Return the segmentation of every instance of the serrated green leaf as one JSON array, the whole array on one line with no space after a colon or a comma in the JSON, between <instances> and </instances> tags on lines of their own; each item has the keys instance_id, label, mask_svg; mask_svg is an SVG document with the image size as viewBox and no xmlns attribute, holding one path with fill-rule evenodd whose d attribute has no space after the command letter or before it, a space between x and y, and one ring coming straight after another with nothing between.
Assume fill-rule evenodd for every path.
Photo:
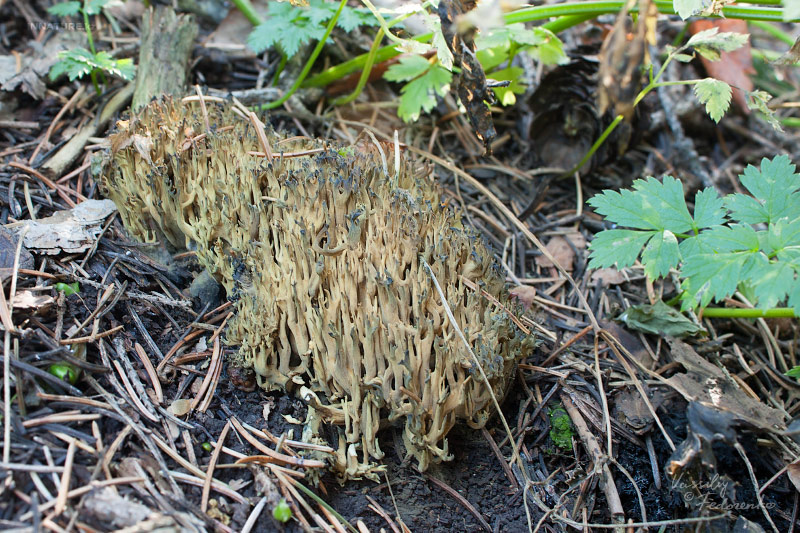
<instances>
[{"instance_id":1,"label":"serrated green leaf","mask_svg":"<svg viewBox=\"0 0 800 533\"><path fill-rule=\"evenodd\" d=\"M671 268L676 267L681 259L677 238L672 232L666 230L657 233L649 240L642 253L641 259L646 275L653 280L666 276L669 272Z\"/></svg>"},{"instance_id":2,"label":"serrated green leaf","mask_svg":"<svg viewBox=\"0 0 800 533\"><path fill-rule=\"evenodd\" d=\"M750 252L737 252L733 253L699 254L685 258L682 270L683 280L682 287L685 292L682 296L684 307L705 307L713 300L719 301L731 295L735 292L740 281L740 275L744 264Z\"/></svg>"},{"instance_id":3,"label":"serrated green leaf","mask_svg":"<svg viewBox=\"0 0 800 533\"><path fill-rule=\"evenodd\" d=\"M545 65L561 65L567 63L569 59L564 51L563 44L556 34L545 28L533 27L525 34L527 38L523 40L515 39L518 42L531 46L531 48L526 48L527 53Z\"/></svg>"},{"instance_id":4,"label":"serrated green leaf","mask_svg":"<svg viewBox=\"0 0 800 533\"><path fill-rule=\"evenodd\" d=\"M594 208L596 212L606 217L606 219L618 225L645 230L664 230L656 213L644 213L642 197L633 191L625 189L619 191L605 190L600 194L596 195L587 202Z\"/></svg>"},{"instance_id":5,"label":"serrated green leaf","mask_svg":"<svg viewBox=\"0 0 800 533\"><path fill-rule=\"evenodd\" d=\"M493 88L498 101L505 106L514 105L516 102L515 94L523 94L526 88L519 82L525 72L522 68L516 67L511 67L489 73L486 77L499 81L509 81L510 83L508 87Z\"/></svg>"},{"instance_id":6,"label":"serrated green leaf","mask_svg":"<svg viewBox=\"0 0 800 533\"><path fill-rule=\"evenodd\" d=\"M589 268L605 268L616 264L620 269L634 264L645 244L658 232L654 231L641 231L617 229L600 231L589 244L590 255Z\"/></svg>"},{"instance_id":7,"label":"serrated green leaf","mask_svg":"<svg viewBox=\"0 0 800 533\"><path fill-rule=\"evenodd\" d=\"M437 58L440 65L446 69L451 71L454 63L454 57L448 46L441 29L441 23L438 18L431 21L433 36L431 43L436 48Z\"/></svg>"},{"instance_id":8,"label":"serrated green leaf","mask_svg":"<svg viewBox=\"0 0 800 533\"><path fill-rule=\"evenodd\" d=\"M697 52L707 59L712 61L716 61L720 59L720 52L729 52L740 48L746 44L749 38L749 34L743 34L732 32L727 32L719 33L718 27L713 28L699 32L690 38L686 46L694 48Z\"/></svg>"},{"instance_id":9,"label":"serrated green leaf","mask_svg":"<svg viewBox=\"0 0 800 533\"><path fill-rule=\"evenodd\" d=\"M673 0L673 6L676 13L684 20L703 11L705 9L711 5L711 0Z\"/></svg>"},{"instance_id":10,"label":"serrated green leaf","mask_svg":"<svg viewBox=\"0 0 800 533\"><path fill-rule=\"evenodd\" d=\"M789 289L788 294L788 300L787 305L794 309L795 316L800 316L800 280L796 279L792 285Z\"/></svg>"},{"instance_id":11,"label":"serrated green leaf","mask_svg":"<svg viewBox=\"0 0 800 533\"><path fill-rule=\"evenodd\" d=\"M91 52L83 48L76 48L71 50L58 52L59 61L54 64L50 71L50 77L53 81L63 74L67 75L70 81L78 79L90 73L95 66L94 57Z\"/></svg>"},{"instance_id":12,"label":"serrated green leaf","mask_svg":"<svg viewBox=\"0 0 800 533\"><path fill-rule=\"evenodd\" d=\"M723 224L725 220L724 200L719 197L715 189L711 188L706 188L696 193L694 211L694 229L699 230Z\"/></svg>"},{"instance_id":13,"label":"serrated green leaf","mask_svg":"<svg viewBox=\"0 0 800 533\"><path fill-rule=\"evenodd\" d=\"M651 177L645 180L636 180L632 186L643 196L643 207L646 211L649 207L655 210L660 220L659 229L665 229L675 233L684 233L693 228L693 220L688 210L684 197L683 187L680 181L670 176L665 176L661 182Z\"/></svg>"},{"instance_id":14,"label":"serrated green leaf","mask_svg":"<svg viewBox=\"0 0 800 533\"><path fill-rule=\"evenodd\" d=\"M795 173L795 167L787 156L783 155L776 157L771 160L763 158L760 169L750 164L739 177L743 186L752 194L754 198L741 194L733 194L725 198L726 206L732 211L734 218L750 224L774 222L784 217L793 219L800 215L800 193L797 192L800 187L800 175Z\"/></svg>"},{"instance_id":15,"label":"serrated green leaf","mask_svg":"<svg viewBox=\"0 0 800 533\"><path fill-rule=\"evenodd\" d=\"M718 226L704 231L697 237L705 244L707 244L716 252L758 251L760 245L757 232L751 226L743 224L736 224L728 226Z\"/></svg>"},{"instance_id":16,"label":"serrated green leaf","mask_svg":"<svg viewBox=\"0 0 800 533\"><path fill-rule=\"evenodd\" d=\"M782 262L770 262L752 270L748 276L748 280L753 286L756 298L754 305L760 308L770 308L783 301L794 282L795 272L793 268L787 264Z\"/></svg>"},{"instance_id":17,"label":"serrated green leaf","mask_svg":"<svg viewBox=\"0 0 800 533\"><path fill-rule=\"evenodd\" d=\"M417 55L402 56L398 62L390 66L384 74L384 78L389 81L398 82L413 80L424 73L431 68L431 63L424 57Z\"/></svg>"},{"instance_id":18,"label":"serrated green leaf","mask_svg":"<svg viewBox=\"0 0 800 533\"><path fill-rule=\"evenodd\" d=\"M790 221L788 217L769 224L767 235L766 246L762 246L765 252L771 254L775 253L780 260L791 261L795 259L800 251L800 218Z\"/></svg>"},{"instance_id":19,"label":"serrated green leaf","mask_svg":"<svg viewBox=\"0 0 800 533\"><path fill-rule=\"evenodd\" d=\"M694 91L696 96L701 103L705 104L706 111L715 122L719 122L722 117L729 107L732 93L730 86L725 82L711 78L706 78L694 85Z\"/></svg>"},{"instance_id":20,"label":"serrated green leaf","mask_svg":"<svg viewBox=\"0 0 800 533\"><path fill-rule=\"evenodd\" d=\"M498 47L476 51L476 56L481 64L485 72L489 72L500 65L508 59L508 53L509 51L507 47L500 46Z\"/></svg>"},{"instance_id":21,"label":"serrated green leaf","mask_svg":"<svg viewBox=\"0 0 800 533\"><path fill-rule=\"evenodd\" d=\"M751 92L745 90L747 107L752 110L760 112L762 117L768 122L773 129L782 133L783 129L780 122L775 115L775 111L769 108L767 104L773 97L765 91L760 90L756 90Z\"/></svg>"},{"instance_id":22,"label":"serrated green leaf","mask_svg":"<svg viewBox=\"0 0 800 533\"><path fill-rule=\"evenodd\" d=\"M703 253L714 253L713 247L708 244L707 239L703 238L702 232L700 235L690 237L683 240L679 243L679 250L682 258L684 258Z\"/></svg>"},{"instance_id":23,"label":"serrated green leaf","mask_svg":"<svg viewBox=\"0 0 800 533\"><path fill-rule=\"evenodd\" d=\"M501 47L506 49L510 46L511 34L511 28L517 26L516 24L508 26L501 26L489 29L488 31L482 32L475 37L475 44L478 51ZM521 24L519 26L525 26Z\"/></svg>"},{"instance_id":24,"label":"serrated green leaf","mask_svg":"<svg viewBox=\"0 0 800 533\"><path fill-rule=\"evenodd\" d=\"M398 108L398 116L406 122L413 122L419 118L421 111L429 112L436 105L436 95L443 96L447 91L453 75L441 66L435 65L422 75L406 84L401 90L400 104Z\"/></svg>"},{"instance_id":25,"label":"serrated green leaf","mask_svg":"<svg viewBox=\"0 0 800 533\"><path fill-rule=\"evenodd\" d=\"M79 14L81 9L81 1L67 1L48 7L46 11L52 15L61 17L74 16Z\"/></svg>"}]
</instances>

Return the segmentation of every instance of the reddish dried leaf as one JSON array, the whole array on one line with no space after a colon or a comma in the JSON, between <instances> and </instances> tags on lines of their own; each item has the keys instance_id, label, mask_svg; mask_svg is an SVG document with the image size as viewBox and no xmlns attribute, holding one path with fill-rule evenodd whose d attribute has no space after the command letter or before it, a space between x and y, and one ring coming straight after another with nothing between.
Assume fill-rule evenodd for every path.
<instances>
[{"instance_id":1,"label":"reddish dried leaf","mask_svg":"<svg viewBox=\"0 0 800 533\"><path fill-rule=\"evenodd\" d=\"M536 289L534 287L527 285L520 285L509 290L510 295L521 303L526 311L532 307L535 302L535 297L537 293Z\"/></svg>"}]
</instances>

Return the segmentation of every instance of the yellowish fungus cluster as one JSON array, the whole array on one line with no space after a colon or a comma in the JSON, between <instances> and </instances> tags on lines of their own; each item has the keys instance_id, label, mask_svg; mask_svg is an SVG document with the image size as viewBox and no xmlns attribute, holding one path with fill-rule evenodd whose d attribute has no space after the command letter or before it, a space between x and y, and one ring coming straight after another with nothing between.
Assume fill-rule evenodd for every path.
<instances>
[{"instance_id":1,"label":"yellowish fungus cluster","mask_svg":"<svg viewBox=\"0 0 800 533\"><path fill-rule=\"evenodd\" d=\"M309 428L325 422L341 426L339 448L332 468L344 479L373 474L373 461L383 456L376 435L383 421L403 423L403 443L424 471L431 462L449 459L446 435L459 418L481 428L493 409L489 389L450 320L430 273L437 278L451 311L499 399L504 395L517 362L530 353L534 340L508 312L511 305L491 254L474 231L464 227L459 215L443 205L429 174L415 172L411 165L396 156L394 145L367 141L346 148L304 138L279 138L255 118L222 105L164 102L151 104L128 121L121 121L111 138L113 159L103 175L103 192L116 203L129 233L144 241L168 240L174 247L195 249L200 262L223 284L237 311L227 328L227 343L241 346L238 363L254 369L262 386L269 390L282 387L300 394L309 404Z\"/></svg>"}]
</instances>

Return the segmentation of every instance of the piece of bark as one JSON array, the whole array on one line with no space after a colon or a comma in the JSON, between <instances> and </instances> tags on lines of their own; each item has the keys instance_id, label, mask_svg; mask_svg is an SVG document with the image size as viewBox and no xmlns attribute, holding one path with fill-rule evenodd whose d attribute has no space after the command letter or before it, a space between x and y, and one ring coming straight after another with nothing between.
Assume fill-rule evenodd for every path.
<instances>
[{"instance_id":1,"label":"piece of bark","mask_svg":"<svg viewBox=\"0 0 800 533\"><path fill-rule=\"evenodd\" d=\"M144 14L142 22L142 38L136 80L136 85L131 108L135 110L146 105L154 98L163 95L183 96L186 88L188 69L195 38L200 30L192 15L177 15L171 8L159 6L156 10L150 9Z\"/></svg>"}]
</instances>

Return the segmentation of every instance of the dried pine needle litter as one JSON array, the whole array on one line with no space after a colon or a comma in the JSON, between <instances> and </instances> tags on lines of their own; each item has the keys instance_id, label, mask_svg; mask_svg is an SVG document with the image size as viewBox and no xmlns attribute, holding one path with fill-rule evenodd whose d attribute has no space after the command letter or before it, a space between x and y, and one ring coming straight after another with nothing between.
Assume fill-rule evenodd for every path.
<instances>
[{"instance_id":1,"label":"dried pine needle litter","mask_svg":"<svg viewBox=\"0 0 800 533\"><path fill-rule=\"evenodd\" d=\"M449 457L446 435L459 418L476 428L484 425L493 409L488 388L448 319L422 258L430 265L447 298L447 302L485 372L497 397L504 396L517 362L532 352L534 340L509 313L516 312L491 254L475 231L464 226L459 215L441 204L439 192L427 175L418 173L403 159L395 169L394 146L367 142L345 147L302 138L284 139L270 131L257 132L253 121L244 120L224 105L207 102L208 129L199 103L154 102L128 121L120 121L111 139L112 160L103 173L102 190L116 203L128 232L143 241L165 240L177 248L195 249L199 260L225 288L237 311L226 332L227 343L241 346L235 363L255 370L260 385L268 390L284 388L302 396L310 406L304 437L317 439L321 422L339 425L339 450L331 467L342 479L376 476L375 461L384 457L377 440L378 429L387 421L402 424L404 445L422 469Z\"/></svg>"}]
</instances>

